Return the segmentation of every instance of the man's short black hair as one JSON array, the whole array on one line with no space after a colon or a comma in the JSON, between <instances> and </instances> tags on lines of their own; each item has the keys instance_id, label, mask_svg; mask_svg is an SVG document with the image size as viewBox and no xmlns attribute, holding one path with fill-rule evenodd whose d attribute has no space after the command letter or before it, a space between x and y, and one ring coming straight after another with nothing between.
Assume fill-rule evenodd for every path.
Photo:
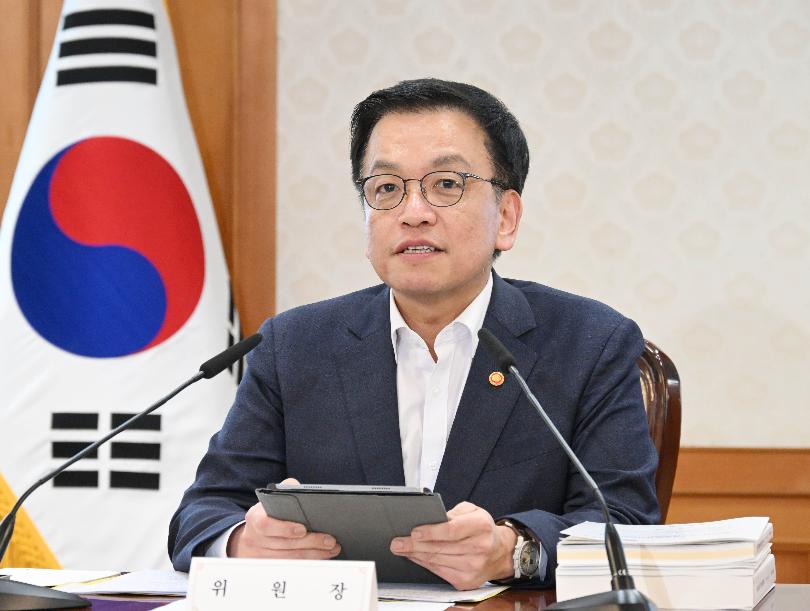
<instances>
[{"instance_id":1,"label":"man's short black hair","mask_svg":"<svg viewBox=\"0 0 810 611\"><path fill-rule=\"evenodd\" d=\"M529 166L529 153L525 136L517 120L502 102L491 94L470 84L426 78L403 81L391 87L375 91L355 107L351 120L351 144L350 151L353 181L360 179L363 159L371 132L381 118L390 113L418 112L427 110L450 109L462 111L475 120L486 135L486 147L494 168L495 178L507 184L509 188L522 193Z\"/></svg>"}]
</instances>

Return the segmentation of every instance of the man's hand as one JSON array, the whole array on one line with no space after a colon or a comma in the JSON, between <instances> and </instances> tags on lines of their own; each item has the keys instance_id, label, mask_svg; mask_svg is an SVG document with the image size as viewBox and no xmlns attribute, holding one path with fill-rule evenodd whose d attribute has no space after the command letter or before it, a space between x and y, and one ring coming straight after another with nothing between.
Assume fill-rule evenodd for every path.
<instances>
[{"instance_id":1,"label":"man's hand","mask_svg":"<svg viewBox=\"0 0 810 611\"><path fill-rule=\"evenodd\" d=\"M394 554L406 557L446 580L458 590L477 588L488 580L508 578L514 576L512 556L517 539L516 534L507 526L497 526L488 512L470 502L462 502L448 512L449 521L441 524L419 526L411 531L411 536L392 539L391 550Z\"/></svg>"},{"instance_id":2,"label":"man's hand","mask_svg":"<svg viewBox=\"0 0 810 611\"><path fill-rule=\"evenodd\" d=\"M290 559L328 559L337 556L341 550L334 537L323 533L308 533L302 524L280 520L267 516L262 504L258 503L248 510L245 517L245 523L235 529L228 540L227 549L227 557L279 558ZM285 484L299 484L297 480L289 478L281 482Z\"/></svg>"}]
</instances>

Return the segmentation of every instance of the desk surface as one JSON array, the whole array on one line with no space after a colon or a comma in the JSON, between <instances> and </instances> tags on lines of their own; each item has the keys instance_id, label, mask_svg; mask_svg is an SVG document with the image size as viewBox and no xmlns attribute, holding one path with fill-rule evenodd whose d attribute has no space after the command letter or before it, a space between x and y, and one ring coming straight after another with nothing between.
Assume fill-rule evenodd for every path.
<instances>
[{"instance_id":1,"label":"desk surface","mask_svg":"<svg viewBox=\"0 0 810 611\"><path fill-rule=\"evenodd\" d=\"M508 590L500 595L476 605L457 605L451 608L457 611L464 609L468 611L474 607L476 611L541 611L556 600L554 590L526 591ZM810 584L778 584L754 610L760 610L775 611L808 611L810 607Z\"/></svg>"},{"instance_id":2,"label":"desk surface","mask_svg":"<svg viewBox=\"0 0 810 611\"><path fill-rule=\"evenodd\" d=\"M474 605L457 605L451 608L456 611L476 609L474 611L541 611L556 600L554 590L508 590L498 596ZM767 609L767 611L807 611L810 607L810 584L779 584L760 604L756 609ZM116 598L88 597L93 603L92 611L144 611L157 608L167 603L168 599L154 599L148 600L132 598L128 599Z\"/></svg>"}]
</instances>

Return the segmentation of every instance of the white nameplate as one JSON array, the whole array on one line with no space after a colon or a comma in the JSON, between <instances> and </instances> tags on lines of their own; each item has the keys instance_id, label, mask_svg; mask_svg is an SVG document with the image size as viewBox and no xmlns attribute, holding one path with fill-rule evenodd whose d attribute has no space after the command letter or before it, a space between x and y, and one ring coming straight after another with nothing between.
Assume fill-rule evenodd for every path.
<instances>
[{"instance_id":1,"label":"white nameplate","mask_svg":"<svg viewBox=\"0 0 810 611\"><path fill-rule=\"evenodd\" d=\"M189 574L188 597L192 611L247 611L264 609L306 610L319 609L353 611L371 611L377 609L377 581L374 561L343 561L285 560L193 557Z\"/></svg>"}]
</instances>

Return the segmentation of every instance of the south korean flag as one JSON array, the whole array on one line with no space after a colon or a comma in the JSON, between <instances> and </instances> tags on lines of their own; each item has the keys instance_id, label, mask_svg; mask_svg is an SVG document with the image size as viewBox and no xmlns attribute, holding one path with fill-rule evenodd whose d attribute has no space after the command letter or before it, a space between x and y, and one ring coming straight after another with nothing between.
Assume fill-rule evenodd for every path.
<instances>
[{"instance_id":1,"label":"south korean flag","mask_svg":"<svg viewBox=\"0 0 810 611\"><path fill-rule=\"evenodd\" d=\"M238 339L238 321L230 300L229 280L206 179L184 99L171 27L162 1L66 0L52 51L33 112L0 229L0 398L0 500L21 494L31 483L193 374L200 363ZM137 569L169 566L165 545L168 522L213 432L217 430L235 394L235 376L223 375L192 388L30 496L24 507L30 521L18 520L20 532L11 543L11 559L24 557L23 543L34 540L53 553L44 563L71 568Z\"/></svg>"}]
</instances>

